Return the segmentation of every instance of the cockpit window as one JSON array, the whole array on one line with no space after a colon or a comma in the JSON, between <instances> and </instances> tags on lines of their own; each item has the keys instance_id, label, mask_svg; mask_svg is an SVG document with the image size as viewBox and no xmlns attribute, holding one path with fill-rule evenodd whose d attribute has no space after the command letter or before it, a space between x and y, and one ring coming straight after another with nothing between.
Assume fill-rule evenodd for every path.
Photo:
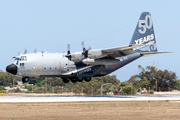
<instances>
[{"instance_id":1,"label":"cockpit window","mask_svg":"<svg viewBox=\"0 0 180 120\"><path fill-rule=\"evenodd\" d=\"M22 60L19 58L15 58L15 60L20 61Z\"/></svg>"},{"instance_id":2,"label":"cockpit window","mask_svg":"<svg viewBox=\"0 0 180 120\"><path fill-rule=\"evenodd\" d=\"M27 57L25 56L21 56L20 62L21 61L27 61Z\"/></svg>"}]
</instances>

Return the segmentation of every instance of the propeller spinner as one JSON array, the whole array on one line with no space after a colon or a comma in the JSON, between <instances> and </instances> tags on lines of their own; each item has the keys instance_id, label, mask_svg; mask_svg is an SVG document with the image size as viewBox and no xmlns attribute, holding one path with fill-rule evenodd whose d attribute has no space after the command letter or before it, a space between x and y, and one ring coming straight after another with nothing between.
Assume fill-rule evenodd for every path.
<instances>
[{"instance_id":1,"label":"propeller spinner","mask_svg":"<svg viewBox=\"0 0 180 120\"><path fill-rule=\"evenodd\" d=\"M88 58L88 51L92 49L91 48L90 46L86 51L86 49L84 45L84 41L82 41L83 52L82 53L84 56L84 58Z\"/></svg>"}]
</instances>

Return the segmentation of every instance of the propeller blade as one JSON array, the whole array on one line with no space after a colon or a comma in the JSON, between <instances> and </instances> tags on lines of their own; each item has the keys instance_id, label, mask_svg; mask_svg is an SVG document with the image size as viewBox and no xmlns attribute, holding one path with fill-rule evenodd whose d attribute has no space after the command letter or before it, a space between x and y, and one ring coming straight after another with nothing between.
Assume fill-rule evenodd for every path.
<instances>
[{"instance_id":1,"label":"propeller blade","mask_svg":"<svg viewBox=\"0 0 180 120\"><path fill-rule=\"evenodd\" d=\"M20 55L20 51L19 50L18 55Z\"/></svg>"},{"instance_id":2,"label":"propeller blade","mask_svg":"<svg viewBox=\"0 0 180 120\"><path fill-rule=\"evenodd\" d=\"M68 50L67 54L70 54L70 44L68 44Z\"/></svg>"},{"instance_id":3,"label":"propeller blade","mask_svg":"<svg viewBox=\"0 0 180 120\"><path fill-rule=\"evenodd\" d=\"M86 50L84 45L84 41L82 41L83 52L87 51Z\"/></svg>"},{"instance_id":4,"label":"propeller blade","mask_svg":"<svg viewBox=\"0 0 180 120\"><path fill-rule=\"evenodd\" d=\"M88 49L88 51L91 50L91 45Z\"/></svg>"},{"instance_id":5,"label":"propeller blade","mask_svg":"<svg viewBox=\"0 0 180 120\"><path fill-rule=\"evenodd\" d=\"M28 53L27 52L27 49L25 49L24 54Z\"/></svg>"},{"instance_id":6,"label":"propeller blade","mask_svg":"<svg viewBox=\"0 0 180 120\"><path fill-rule=\"evenodd\" d=\"M34 53L37 53L36 49L34 49Z\"/></svg>"},{"instance_id":7,"label":"propeller blade","mask_svg":"<svg viewBox=\"0 0 180 120\"><path fill-rule=\"evenodd\" d=\"M71 59L70 49L70 45L69 43L67 47L68 47L67 55L64 57L67 57L70 61Z\"/></svg>"},{"instance_id":8,"label":"propeller blade","mask_svg":"<svg viewBox=\"0 0 180 120\"><path fill-rule=\"evenodd\" d=\"M90 46L86 51L86 49L84 45L84 41L82 41L83 52L82 53L84 56L84 58L88 58L88 51L92 49L91 48Z\"/></svg>"}]
</instances>

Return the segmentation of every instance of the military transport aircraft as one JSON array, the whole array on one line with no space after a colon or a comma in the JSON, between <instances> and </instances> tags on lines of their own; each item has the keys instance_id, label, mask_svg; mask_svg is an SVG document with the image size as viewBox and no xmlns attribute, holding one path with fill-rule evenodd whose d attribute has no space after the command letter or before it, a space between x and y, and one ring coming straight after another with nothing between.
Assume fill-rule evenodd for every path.
<instances>
[{"instance_id":1,"label":"military transport aircraft","mask_svg":"<svg viewBox=\"0 0 180 120\"><path fill-rule=\"evenodd\" d=\"M36 52L27 54L27 49L24 54L19 53L19 56L13 57L15 59L14 62L6 67L6 71L12 74L22 77L22 83L28 82L30 79L34 79L40 77L58 77L62 78L63 82L67 83L70 81L74 83L78 81L79 82L83 81L83 80L87 81L87 82L91 80L91 77L97 77L107 75L133 61L141 57L153 55L163 53L169 53L167 52L157 52L157 49L155 36L151 16L149 12L143 12L140 17L137 24L136 28L129 45L128 46L111 48L105 49L85 49L84 42L82 42L83 50L82 52L78 52L72 53L70 51L70 44L68 44L68 49L67 53L50 53Z\"/></svg>"}]
</instances>

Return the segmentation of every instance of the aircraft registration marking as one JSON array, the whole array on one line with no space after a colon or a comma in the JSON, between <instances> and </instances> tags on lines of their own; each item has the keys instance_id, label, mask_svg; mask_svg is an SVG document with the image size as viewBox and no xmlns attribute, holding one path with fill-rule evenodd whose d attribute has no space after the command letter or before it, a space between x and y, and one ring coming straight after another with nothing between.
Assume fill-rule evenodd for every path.
<instances>
[{"instance_id":1,"label":"aircraft registration marking","mask_svg":"<svg viewBox=\"0 0 180 120\"><path fill-rule=\"evenodd\" d=\"M77 73L78 75L91 71L91 68L86 68L88 69L83 69L85 70L80 71Z\"/></svg>"},{"instance_id":2,"label":"aircraft registration marking","mask_svg":"<svg viewBox=\"0 0 180 120\"><path fill-rule=\"evenodd\" d=\"M120 58L120 60L121 62L129 59L128 58L127 56Z\"/></svg>"}]
</instances>

